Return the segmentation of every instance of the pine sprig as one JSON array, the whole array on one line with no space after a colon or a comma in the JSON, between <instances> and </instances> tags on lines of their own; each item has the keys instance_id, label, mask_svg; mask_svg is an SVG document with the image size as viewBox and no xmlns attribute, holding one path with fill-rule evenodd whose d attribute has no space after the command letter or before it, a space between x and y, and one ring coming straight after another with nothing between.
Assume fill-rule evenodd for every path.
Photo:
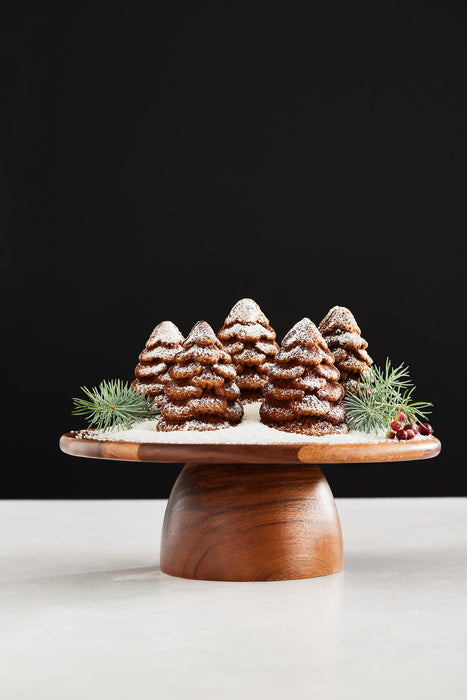
<instances>
[{"instance_id":1,"label":"pine sprig","mask_svg":"<svg viewBox=\"0 0 467 700\"><path fill-rule=\"evenodd\" d=\"M433 405L428 402L413 401L412 396L415 387L410 380L408 367L402 364L394 368L388 357L384 369L373 366L368 368L357 383L354 391L346 394L343 400L347 413L346 418L349 428L366 432L375 432L381 429L387 429L397 412L402 411L406 416L409 423L417 423L427 419L428 409Z\"/></svg>"},{"instance_id":2,"label":"pine sprig","mask_svg":"<svg viewBox=\"0 0 467 700\"><path fill-rule=\"evenodd\" d=\"M82 415L86 417L89 427L105 431L118 427L125 429L132 427L136 423L155 417L155 415L161 411L155 406L154 399L146 397L121 380L103 380L98 386L91 389L80 387L87 398L73 398L74 408L71 415Z\"/></svg>"}]
</instances>

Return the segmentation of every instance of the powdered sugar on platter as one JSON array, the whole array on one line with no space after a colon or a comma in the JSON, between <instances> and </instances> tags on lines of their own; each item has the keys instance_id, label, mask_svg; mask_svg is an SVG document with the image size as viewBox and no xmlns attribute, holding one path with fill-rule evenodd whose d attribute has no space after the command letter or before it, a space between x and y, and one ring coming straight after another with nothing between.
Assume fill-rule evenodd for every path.
<instances>
[{"instance_id":1,"label":"powdered sugar on platter","mask_svg":"<svg viewBox=\"0 0 467 700\"><path fill-rule=\"evenodd\" d=\"M180 444L239 444L243 445L274 444L287 444L296 443L307 444L370 443L391 442L383 432L371 434L359 431L350 431L345 434L335 434L317 437L286 432L261 424L259 417L260 402L244 405L244 416L241 422L237 425L217 430L204 431L188 430L161 432L156 430L157 419L142 422L127 430L121 430L113 429L107 432L97 431L81 431L75 434L76 438L91 438L96 440L133 442L137 443ZM415 436L415 441L423 436Z\"/></svg>"}]
</instances>

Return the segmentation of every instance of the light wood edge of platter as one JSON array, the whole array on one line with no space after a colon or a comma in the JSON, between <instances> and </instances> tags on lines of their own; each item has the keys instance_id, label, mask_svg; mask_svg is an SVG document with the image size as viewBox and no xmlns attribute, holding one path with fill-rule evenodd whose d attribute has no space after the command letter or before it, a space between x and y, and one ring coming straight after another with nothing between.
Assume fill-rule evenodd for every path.
<instances>
[{"instance_id":1,"label":"light wood edge of platter","mask_svg":"<svg viewBox=\"0 0 467 700\"><path fill-rule=\"evenodd\" d=\"M387 441L380 443L336 443L332 445L320 444L301 445L296 443L284 443L261 445L214 444L152 443L141 443L117 441L102 441L86 438L78 438L72 433L66 433L60 437L60 449L68 455L99 459L148 462L194 462L218 463L223 461L235 463L334 464L408 461L432 458L438 455L441 450L441 442L434 437L408 442ZM229 448L227 459L225 447Z\"/></svg>"},{"instance_id":2,"label":"light wood edge of platter","mask_svg":"<svg viewBox=\"0 0 467 700\"><path fill-rule=\"evenodd\" d=\"M408 442L390 440L379 443L340 443L332 446L332 454L326 452L327 445L316 444L303 446L298 452L298 459L304 463L316 463L320 464L327 463L363 463L380 462L409 461L432 458L438 455L441 450L441 443L436 437L428 437L425 439Z\"/></svg>"}]
</instances>

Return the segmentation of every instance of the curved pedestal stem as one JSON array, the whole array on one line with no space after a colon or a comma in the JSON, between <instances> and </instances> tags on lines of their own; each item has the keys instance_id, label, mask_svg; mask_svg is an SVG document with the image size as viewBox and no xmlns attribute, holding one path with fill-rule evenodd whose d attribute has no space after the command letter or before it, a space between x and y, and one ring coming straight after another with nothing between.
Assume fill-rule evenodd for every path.
<instances>
[{"instance_id":1,"label":"curved pedestal stem","mask_svg":"<svg viewBox=\"0 0 467 700\"><path fill-rule=\"evenodd\" d=\"M174 485L167 507L162 532L161 555L161 570L173 576L193 579L237 581L300 579L339 572L343 566L343 549L340 522L332 493L320 468L316 465L252 464L198 464L188 463L183 469Z\"/></svg>"}]
</instances>

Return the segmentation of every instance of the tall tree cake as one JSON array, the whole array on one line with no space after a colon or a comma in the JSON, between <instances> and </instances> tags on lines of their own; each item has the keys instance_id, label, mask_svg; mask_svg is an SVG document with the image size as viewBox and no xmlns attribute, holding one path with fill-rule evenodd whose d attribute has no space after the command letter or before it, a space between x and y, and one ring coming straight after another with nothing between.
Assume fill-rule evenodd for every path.
<instances>
[{"instance_id":1,"label":"tall tree cake","mask_svg":"<svg viewBox=\"0 0 467 700\"><path fill-rule=\"evenodd\" d=\"M264 388L264 400L260 408L260 418L264 424L284 431L317 436L333 433L346 433L345 410L341 400L345 392L339 382L339 372L334 363L334 358L317 327L309 318L302 318L286 335L269 371L268 380Z\"/></svg>"},{"instance_id":2,"label":"tall tree cake","mask_svg":"<svg viewBox=\"0 0 467 700\"><path fill-rule=\"evenodd\" d=\"M278 350L275 330L269 325L269 321L257 303L248 297L237 302L231 310L218 334L218 338L222 341L224 347L231 356L237 372L237 383L240 389L240 402L247 403L261 401L263 397L263 389L266 383L268 371L272 361Z\"/></svg>"},{"instance_id":3,"label":"tall tree cake","mask_svg":"<svg viewBox=\"0 0 467 700\"><path fill-rule=\"evenodd\" d=\"M182 351L176 355L174 364L169 370L170 381L164 385L165 402L161 410L161 418L157 425L157 430L163 431L182 430L213 430L228 427L238 423L243 416L243 408L238 400L240 392L237 382L237 373L231 357L206 321L198 321L182 345Z\"/></svg>"},{"instance_id":4,"label":"tall tree cake","mask_svg":"<svg viewBox=\"0 0 467 700\"><path fill-rule=\"evenodd\" d=\"M144 349L139 356L139 362L135 369L135 379L131 385L133 389L148 397L154 398L155 407L160 407L164 401L163 387L170 379L168 370L173 363L176 355L182 350L183 336L175 324L170 321L163 321L155 327L145 345Z\"/></svg>"},{"instance_id":5,"label":"tall tree cake","mask_svg":"<svg viewBox=\"0 0 467 700\"><path fill-rule=\"evenodd\" d=\"M335 364L340 373L340 380L345 392L351 392L355 390L356 382L373 362L366 350L368 343L361 335L361 331L352 313L348 308L340 306L333 306L318 326L334 358Z\"/></svg>"}]
</instances>

